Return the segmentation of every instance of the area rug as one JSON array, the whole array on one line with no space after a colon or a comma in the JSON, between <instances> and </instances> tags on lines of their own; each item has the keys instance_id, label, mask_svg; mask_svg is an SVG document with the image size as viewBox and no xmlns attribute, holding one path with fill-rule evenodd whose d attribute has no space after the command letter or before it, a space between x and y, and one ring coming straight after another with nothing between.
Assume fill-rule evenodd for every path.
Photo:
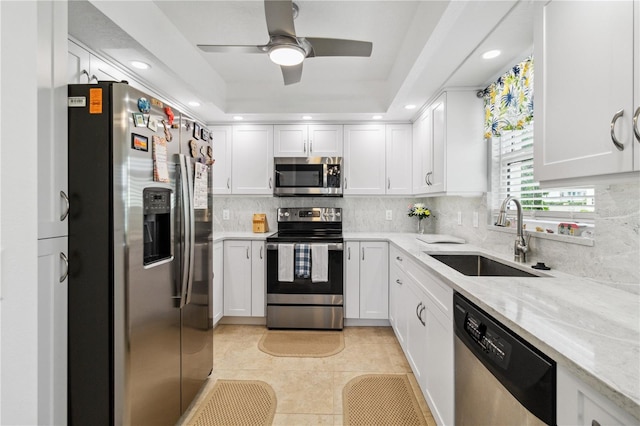
<instances>
[{"instance_id":1,"label":"area rug","mask_svg":"<svg viewBox=\"0 0 640 426\"><path fill-rule=\"evenodd\" d=\"M277 400L274 392L270 385L261 381L235 380L218 380L200 407L189 422L187 426L251 426L272 425L276 410Z\"/></svg>"},{"instance_id":2,"label":"area rug","mask_svg":"<svg viewBox=\"0 0 640 426\"><path fill-rule=\"evenodd\" d=\"M376 425L385 426L395 425L410 426L426 426L427 422L406 374L370 374L356 377L347 383L343 390L343 421L345 426L372 426Z\"/></svg>"},{"instance_id":3,"label":"area rug","mask_svg":"<svg viewBox=\"0 0 640 426\"><path fill-rule=\"evenodd\" d=\"M344 349L344 340L343 333L338 331L291 331L269 330L262 337L259 342L258 346L260 350L271 355L281 357L327 357L338 353Z\"/></svg>"}]
</instances>

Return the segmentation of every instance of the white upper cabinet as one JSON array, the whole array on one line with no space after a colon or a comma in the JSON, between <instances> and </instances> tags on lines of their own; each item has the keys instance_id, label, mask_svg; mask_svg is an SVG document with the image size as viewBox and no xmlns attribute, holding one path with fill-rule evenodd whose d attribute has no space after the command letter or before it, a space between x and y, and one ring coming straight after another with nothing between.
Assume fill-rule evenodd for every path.
<instances>
[{"instance_id":1,"label":"white upper cabinet","mask_svg":"<svg viewBox=\"0 0 640 426\"><path fill-rule=\"evenodd\" d=\"M554 1L540 4L536 7L534 39L536 68L535 83L536 90L534 159L536 180L544 181L619 173L640 169L640 134L634 135L632 118L640 113L640 68L638 64L640 53L639 8L637 2L625 1L616 2L610 1L576 2Z\"/></svg>"},{"instance_id":2,"label":"white upper cabinet","mask_svg":"<svg viewBox=\"0 0 640 426\"><path fill-rule=\"evenodd\" d=\"M409 124L394 124L392 125L386 125L386 177L387 181L386 190L386 194L403 195L408 195L412 193L412 126Z\"/></svg>"},{"instance_id":3,"label":"white upper cabinet","mask_svg":"<svg viewBox=\"0 0 640 426\"><path fill-rule=\"evenodd\" d=\"M273 194L273 125L241 125L233 127L233 139L231 175L232 194Z\"/></svg>"},{"instance_id":4,"label":"white upper cabinet","mask_svg":"<svg viewBox=\"0 0 640 426\"><path fill-rule=\"evenodd\" d=\"M210 126L209 130L211 133L214 159L215 161L212 167L213 191L214 194L231 194L231 186L232 132L232 126Z\"/></svg>"},{"instance_id":5,"label":"white upper cabinet","mask_svg":"<svg viewBox=\"0 0 640 426\"><path fill-rule=\"evenodd\" d=\"M386 151L385 142L385 125L344 125L344 172L343 191L344 195L384 194L386 185L385 160Z\"/></svg>"},{"instance_id":6,"label":"white upper cabinet","mask_svg":"<svg viewBox=\"0 0 640 426\"><path fill-rule=\"evenodd\" d=\"M305 125L274 125L274 157L341 157L343 152L343 125Z\"/></svg>"},{"instance_id":7,"label":"white upper cabinet","mask_svg":"<svg viewBox=\"0 0 640 426\"><path fill-rule=\"evenodd\" d=\"M487 187L487 177L486 173L487 161L486 143L483 137L483 113L482 102L473 91L450 91L442 94L426 108L422 115L414 122L413 145L413 168L413 195L471 194L485 192Z\"/></svg>"}]
</instances>

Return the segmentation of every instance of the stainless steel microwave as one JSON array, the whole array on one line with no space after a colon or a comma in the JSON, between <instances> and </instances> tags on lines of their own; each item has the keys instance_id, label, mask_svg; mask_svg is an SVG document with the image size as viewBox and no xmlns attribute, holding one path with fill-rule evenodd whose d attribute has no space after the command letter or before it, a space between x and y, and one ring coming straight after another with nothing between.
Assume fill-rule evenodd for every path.
<instances>
[{"instance_id":1,"label":"stainless steel microwave","mask_svg":"<svg viewBox=\"0 0 640 426\"><path fill-rule=\"evenodd\" d=\"M304 158L292 157L275 157L274 162L275 177L274 175L274 195L279 196L332 196L341 197L343 193L342 188L342 157L308 157Z\"/></svg>"}]
</instances>

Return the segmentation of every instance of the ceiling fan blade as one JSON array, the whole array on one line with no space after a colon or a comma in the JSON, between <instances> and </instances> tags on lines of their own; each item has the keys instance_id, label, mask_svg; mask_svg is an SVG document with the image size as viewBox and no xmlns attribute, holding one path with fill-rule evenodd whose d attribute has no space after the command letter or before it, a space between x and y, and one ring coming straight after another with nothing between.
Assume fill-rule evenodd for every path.
<instances>
[{"instance_id":1,"label":"ceiling fan blade","mask_svg":"<svg viewBox=\"0 0 640 426\"><path fill-rule=\"evenodd\" d=\"M291 0L265 0L264 2L266 19L269 36L276 36L281 35L295 37L295 31L293 13L293 5Z\"/></svg>"},{"instance_id":2,"label":"ceiling fan blade","mask_svg":"<svg viewBox=\"0 0 640 426\"><path fill-rule=\"evenodd\" d=\"M210 53L265 53L261 46L239 45L200 45L200 44L196 46L202 50L202 51Z\"/></svg>"},{"instance_id":3,"label":"ceiling fan blade","mask_svg":"<svg viewBox=\"0 0 640 426\"><path fill-rule=\"evenodd\" d=\"M367 57L371 56L373 44L371 42L343 39L318 38L310 37L305 37L305 40L309 42L312 48L310 54L309 52L308 57L329 56L350 56Z\"/></svg>"},{"instance_id":4,"label":"ceiling fan blade","mask_svg":"<svg viewBox=\"0 0 640 426\"><path fill-rule=\"evenodd\" d=\"M302 73L303 65L301 62L300 64L291 66L281 66L281 68L284 80L284 84L287 85L294 84L300 82Z\"/></svg>"}]
</instances>

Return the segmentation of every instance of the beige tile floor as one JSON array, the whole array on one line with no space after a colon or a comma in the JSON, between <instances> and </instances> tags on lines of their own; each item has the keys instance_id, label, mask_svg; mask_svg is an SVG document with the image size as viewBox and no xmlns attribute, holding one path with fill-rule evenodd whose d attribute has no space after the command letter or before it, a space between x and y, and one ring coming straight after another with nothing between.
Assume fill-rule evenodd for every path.
<instances>
[{"instance_id":1,"label":"beige tile floor","mask_svg":"<svg viewBox=\"0 0 640 426\"><path fill-rule=\"evenodd\" d=\"M408 373L421 407L430 426L436 426L412 373L408 363L390 327L346 327L344 331L345 349L332 357L312 358L277 357L264 353L258 349L258 342L267 329L263 326L235 325L219 325L214 332L214 367L212 375L200 395L206 395L217 379L260 380L269 383L276 393L277 403L274 425L342 425L342 389L349 380L362 374L381 373ZM199 401L197 398L192 407L184 416L181 423L186 423L197 408Z\"/></svg>"}]
</instances>

